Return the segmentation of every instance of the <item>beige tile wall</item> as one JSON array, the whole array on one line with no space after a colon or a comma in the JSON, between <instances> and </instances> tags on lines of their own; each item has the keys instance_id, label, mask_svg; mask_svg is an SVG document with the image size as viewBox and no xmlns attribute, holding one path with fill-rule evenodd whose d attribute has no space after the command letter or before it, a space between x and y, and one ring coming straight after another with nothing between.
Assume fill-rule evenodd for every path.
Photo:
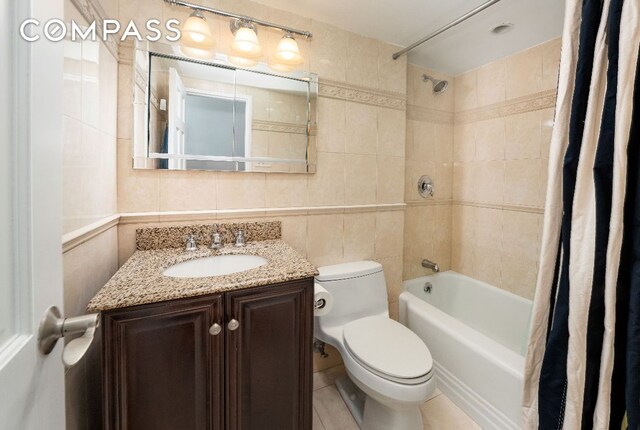
<instances>
[{"instance_id":1,"label":"beige tile wall","mask_svg":"<svg viewBox=\"0 0 640 430\"><path fill-rule=\"evenodd\" d=\"M116 120L117 98L117 60L102 42L96 41L69 40L63 41L65 45L64 72L64 142L63 175L64 186L63 201L63 220L65 234L116 213L117 208L116 187ZM74 19L77 23L86 25L86 22L71 2L67 0L65 4L65 12L67 21Z\"/></svg>"},{"instance_id":2,"label":"beige tile wall","mask_svg":"<svg viewBox=\"0 0 640 430\"><path fill-rule=\"evenodd\" d=\"M456 77L454 103L455 116L453 161L452 266L454 270L508 290L524 297L531 298L535 287L545 194L549 145L554 112L551 94L556 90L560 50L560 40L553 40Z\"/></svg>"},{"instance_id":3,"label":"beige tile wall","mask_svg":"<svg viewBox=\"0 0 640 430\"><path fill-rule=\"evenodd\" d=\"M64 87L64 110L63 207L64 233L69 235L95 222L117 213L116 147L117 93L118 84L117 59L102 42L65 40ZM83 245L64 254L65 290L65 314L71 316L84 313L84 308L91 296L117 269L117 230L112 228ZM87 24L84 18L71 2L67 0L65 4L65 19ZM113 10L113 2L105 2L104 7Z\"/></svg>"},{"instance_id":4,"label":"beige tile wall","mask_svg":"<svg viewBox=\"0 0 640 430\"><path fill-rule=\"evenodd\" d=\"M118 64L117 59L102 42L65 40L64 79L63 229L66 235L72 235L78 230L117 212L117 182L116 177ZM64 283L64 315L68 317L84 314L86 305L91 297L102 287L118 268L117 228L113 227L63 254ZM66 418L68 430L100 428L100 365L99 350L94 344L85 358L78 365L67 371L65 376ZM71 1L65 0L65 21L75 20L77 24L87 23ZM112 0L104 0L101 5L110 14L117 16L117 3Z\"/></svg>"},{"instance_id":5,"label":"beige tile wall","mask_svg":"<svg viewBox=\"0 0 640 430\"><path fill-rule=\"evenodd\" d=\"M407 88L408 108L406 126L406 144L405 201L408 205L405 215L404 258L403 279L411 279L430 273L420 265L423 258L427 258L438 263L442 270L449 270L451 266L451 206L453 175L453 109L455 88L453 78L431 70L411 65L407 67ZM429 175L434 183L434 198L424 199L418 194L417 185L419 178L423 175ZM449 81L449 87L444 93L437 95L433 94L431 82L422 82L422 74Z\"/></svg>"}]
</instances>

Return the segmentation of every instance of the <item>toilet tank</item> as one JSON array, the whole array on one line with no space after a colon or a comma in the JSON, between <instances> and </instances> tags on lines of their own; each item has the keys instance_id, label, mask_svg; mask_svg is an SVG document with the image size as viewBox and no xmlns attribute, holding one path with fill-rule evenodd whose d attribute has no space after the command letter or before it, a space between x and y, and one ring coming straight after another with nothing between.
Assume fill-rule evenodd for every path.
<instances>
[{"instance_id":1,"label":"toilet tank","mask_svg":"<svg viewBox=\"0 0 640 430\"><path fill-rule=\"evenodd\" d=\"M388 303L387 292L383 269L381 264L373 261L360 261L335 265L320 267L316 282L326 289L333 297L333 307L327 315L315 318L316 328L344 325L348 322L368 316L377 315L388 315Z\"/></svg>"}]
</instances>

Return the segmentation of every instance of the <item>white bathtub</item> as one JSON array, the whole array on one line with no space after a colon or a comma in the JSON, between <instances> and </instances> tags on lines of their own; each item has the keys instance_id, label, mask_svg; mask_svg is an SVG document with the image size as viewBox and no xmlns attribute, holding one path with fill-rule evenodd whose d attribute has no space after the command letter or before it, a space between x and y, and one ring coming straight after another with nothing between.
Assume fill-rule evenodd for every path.
<instances>
[{"instance_id":1,"label":"white bathtub","mask_svg":"<svg viewBox=\"0 0 640 430\"><path fill-rule=\"evenodd\" d=\"M523 381L524 359L531 307L530 301L487 284L454 272L450 271L405 281L405 291L400 296L400 321L420 336L427 345L433 356L438 388L486 430L521 428L521 405ZM430 294L423 291L428 280L433 286Z\"/></svg>"}]
</instances>

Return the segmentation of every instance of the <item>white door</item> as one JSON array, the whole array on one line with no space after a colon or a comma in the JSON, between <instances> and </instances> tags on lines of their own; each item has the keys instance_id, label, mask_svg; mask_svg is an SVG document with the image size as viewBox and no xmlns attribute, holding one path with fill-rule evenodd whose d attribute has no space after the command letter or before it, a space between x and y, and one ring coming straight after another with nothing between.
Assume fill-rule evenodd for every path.
<instances>
[{"instance_id":1,"label":"white door","mask_svg":"<svg viewBox=\"0 0 640 430\"><path fill-rule=\"evenodd\" d=\"M168 154L181 155L185 154L186 104L186 100L187 92L180 76L175 68L170 68L169 85L169 101L168 124L169 131L168 142ZM186 161L176 158L169 158L168 165L170 169L185 169L186 165Z\"/></svg>"},{"instance_id":2,"label":"white door","mask_svg":"<svg viewBox=\"0 0 640 430\"><path fill-rule=\"evenodd\" d=\"M63 18L63 2L59 0L0 0L0 142L0 428L8 430L64 430L64 379L60 341L50 355L44 356L37 349L37 331L39 322L46 309L52 305L63 306L61 242L62 234L62 94L63 44L42 41L27 43L19 38L19 23L30 16L43 23L54 17Z\"/></svg>"}]
</instances>

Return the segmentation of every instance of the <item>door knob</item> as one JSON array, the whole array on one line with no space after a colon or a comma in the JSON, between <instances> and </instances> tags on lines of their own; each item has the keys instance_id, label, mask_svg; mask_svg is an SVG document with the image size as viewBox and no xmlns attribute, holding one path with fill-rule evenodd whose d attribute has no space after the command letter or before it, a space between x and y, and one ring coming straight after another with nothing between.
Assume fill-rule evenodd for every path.
<instances>
[{"instance_id":1,"label":"door knob","mask_svg":"<svg viewBox=\"0 0 640 430\"><path fill-rule=\"evenodd\" d=\"M228 328L230 331L234 331L238 328L240 324L239 323L236 319L231 319L228 324Z\"/></svg>"},{"instance_id":2,"label":"door knob","mask_svg":"<svg viewBox=\"0 0 640 430\"><path fill-rule=\"evenodd\" d=\"M40 324L38 334L38 343L39 349L43 354L48 355L53 349L59 339L68 335L83 333L82 336L72 340L64 347L62 358L63 363L66 368L70 368L77 364L87 351L93 340L96 328L99 326L100 315L97 313L84 315L71 318L62 318L59 309L53 305L45 313Z\"/></svg>"},{"instance_id":3,"label":"door knob","mask_svg":"<svg viewBox=\"0 0 640 430\"><path fill-rule=\"evenodd\" d=\"M210 327L209 332L210 334L214 336L218 335L221 331L222 330L221 326L217 323L215 323Z\"/></svg>"}]
</instances>

